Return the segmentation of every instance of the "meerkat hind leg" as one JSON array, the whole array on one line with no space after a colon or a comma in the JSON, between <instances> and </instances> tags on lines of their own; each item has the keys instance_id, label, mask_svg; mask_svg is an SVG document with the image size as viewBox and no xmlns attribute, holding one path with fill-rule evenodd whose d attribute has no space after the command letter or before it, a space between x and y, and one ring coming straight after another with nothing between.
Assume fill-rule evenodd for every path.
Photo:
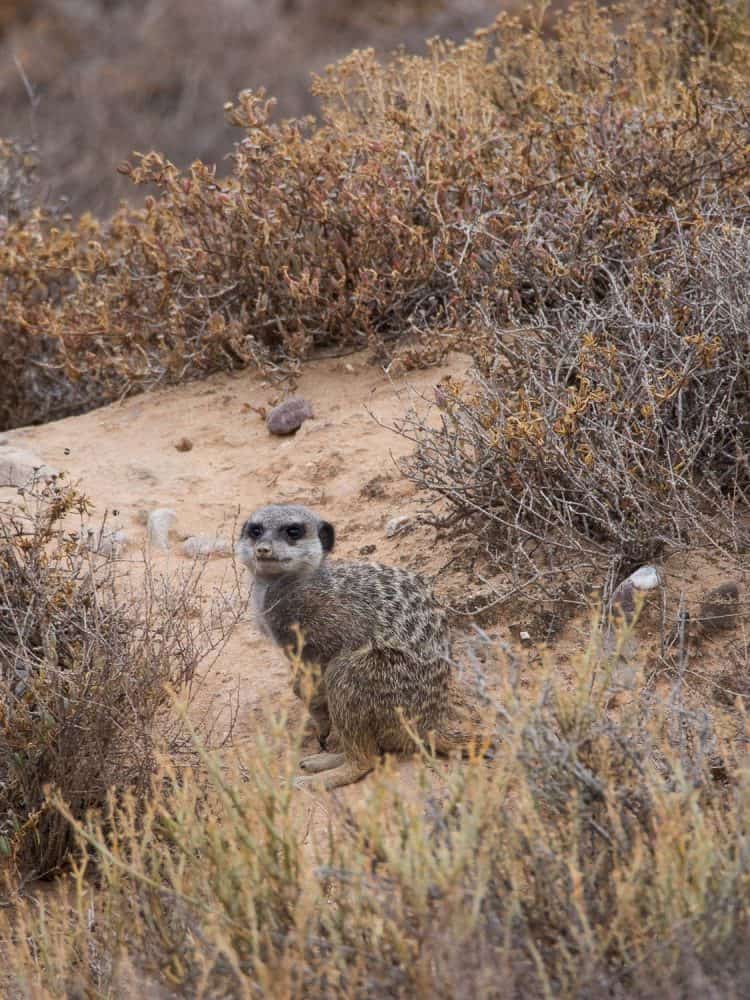
<instances>
[{"instance_id":1,"label":"meerkat hind leg","mask_svg":"<svg viewBox=\"0 0 750 1000\"><path fill-rule=\"evenodd\" d=\"M308 788L312 790L318 790L323 789L328 790L350 784L359 780L367 774L374 768L376 761L375 757L367 759L362 758L358 759L347 757L344 763L321 774L296 778L294 782L296 788Z\"/></svg>"},{"instance_id":2,"label":"meerkat hind leg","mask_svg":"<svg viewBox=\"0 0 750 1000\"><path fill-rule=\"evenodd\" d=\"M328 738L331 732L331 726L324 681L320 680L315 688L305 694L303 690L304 678L299 672L293 682L293 692L306 704L321 750L325 750Z\"/></svg>"},{"instance_id":3,"label":"meerkat hind leg","mask_svg":"<svg viewBox=\"0 0 750 1000\"><path fill-rule=\"evenodd\" d=\"M300 768L311 773L317 773L329 770L340 766L344 764L347 756L343 753L334 753L324 752L307 756L299 761Z\"/></svg>"}]
</instances>

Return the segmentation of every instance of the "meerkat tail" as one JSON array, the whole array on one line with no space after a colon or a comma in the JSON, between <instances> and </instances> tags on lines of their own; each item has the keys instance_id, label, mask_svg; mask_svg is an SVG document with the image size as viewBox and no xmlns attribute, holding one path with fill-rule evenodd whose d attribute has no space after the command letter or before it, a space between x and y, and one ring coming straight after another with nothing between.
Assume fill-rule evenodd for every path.
<instances>
[{"instance_id":1,"label":"meerkat tail","mask_svg":"<svg viewBox=\"0 0 750 1000\"><path fill-rule=\"evenodd\" d=\"M436 731L433 736L434 746L436 754L449 755L459 752L463 755L472 756L481 756L492 744L492 739L480 733L451 729L442 732Z\"/></svg>"},{"instance_id":2,"label":"meerkat tail","mask_svg":"<svg viewBox=\"0 0 750 1000\"><path fill-rule=\"evenodd\" d=\"M432 744L436 753L449 755L460 751L464 755L482 756L494 743L491 730L486 721L460 688L455 685L452 690L452 698L445 716L432 735Z\"/></svg>"}]
</instances>

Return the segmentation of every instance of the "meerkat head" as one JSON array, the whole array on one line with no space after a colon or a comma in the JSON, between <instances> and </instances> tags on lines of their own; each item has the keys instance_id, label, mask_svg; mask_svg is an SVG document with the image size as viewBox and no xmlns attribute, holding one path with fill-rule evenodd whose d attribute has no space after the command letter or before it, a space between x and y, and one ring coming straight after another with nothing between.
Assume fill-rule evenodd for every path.
<instances>
[{"instance_id":1,"label":"meerkat head","mask_svg":"<svg viewBox=\"0 0 750 1000\"><path fill-rule=\"evenodd\" d=\"M286 575L290 576L314 571L334 547L335 532L332 525L304 506L292 505L268 505L254 512L243 525L237 549L237 556L250 570L255 578L268 581Z\"/></svg>"}]
</instances>

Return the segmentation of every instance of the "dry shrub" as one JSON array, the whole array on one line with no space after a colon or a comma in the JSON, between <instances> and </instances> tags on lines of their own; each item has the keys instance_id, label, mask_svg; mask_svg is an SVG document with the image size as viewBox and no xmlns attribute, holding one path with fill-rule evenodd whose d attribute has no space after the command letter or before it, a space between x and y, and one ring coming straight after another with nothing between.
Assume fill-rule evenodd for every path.
<instances>
[{"instance_id":1,"label":"dry shrub","mask_svg":"<svg viewBox=\"0 0 750 1000\"><path fill-rule=\"evenodd\" d=\"M219 161L230 149L230 137L218 111L225 100L247 81L248 66L273 20L285 25L279 2L248 6L225 0L210 5L182 0L120 0L116 4L105 0L39 0L32 10L18 11L0 41L0 84L6 97L4 127L11 135L33 138L39 145L43 159L41 174L54 199L65 195L74 210L110 213L128 192L115 170L118 161L134 147L166 149L171 157L187 162L196 155Z\"/></svg>"},{"instance_id":2,"label":"dry shrub","mask_svg":"<svg viewBox=\"0 0 750 1000\"><path fill-rule=\"evenodd\" d=\"M104 825L97 817L78 825L84 849L72 884L60 897L21 906L2 931L9 987L34 998L97 994L172 996L407 997L670 997L717 994L740 997L748 984L749 774L713 736L711 720L672 694L666 702L640 691L613 716L608 710L614 661L597 653L596 644L579 661L573 687L548 670L534 693L514 682L518 667L507 663L499 702L499 742L494 761L424 767L415 792L406 796L388 765L363 786L364 799L349 808L330 798L330 836L318 838L314 862L302 841L309 824L307 801L289 788L294 765L285 722L279 719L248 757L228 761L203 753L207 788L196 775L177 782L167 768L140 824L130 798L111 804ZM719 751L728 782L714 780ZM98 876L96 888L85 877L95 859Z\"/></svg>"},{"instance_id":3,"label":"dry shrub","mask_svg":"<svg viewBox=\"0 0 750 1000\"><path fill-rule=\"evenodd\" d=\"M594 299L581 301L558 287L555 303L540 308L527 328L489 329L487 348L469 379L442 383L437 394L443 421L435 431L410 418L400 428L417 442L416 454L405 462L407 476L447 505L447 520L473 518L488 539L511 560L518 580L534 578L542 567L589 565L584 582L591 582L591 568L617 561L616 576L662 554L666 545L746 547L750 539L741 514L750 499L750 371L747 342L750 308L746 292L750 234L742 227L712 220L710 225L674 234L658 253L618 266L603 260L603 291Z\"/></svg>"},{"instance_id":4,"label":"dry shrub","mask_svg":"<svg viewBox=\"0 0 750 1000\"><path fill-rule=\"evenodd\" d=\"M142 211L123 209L105 226L85 217L75 227L52 226L40 217L8 227L0 254L0 272L11 279L4 295L0 340L11 376L0 394L0 419L5 425L71 413L124 393L251 363L302 357L320 345L371 345L379 357L420 339L431 357L452 344L469 345L471 330L521 325L574 299L584 306L612 295L612 280L624 282L634 262L680 252L678 236L725 225L745 209L750 162L744 137L748 127L748 22L734 4L716 4L703 16L695 5L656 3L629 7L619 33L611 13L586 4L570 8L547 39L538 25L505 16L462 46L435 41L426 57L401 56L382 67L371 52L354 53L315 82L324 120L274 122L262 94L244 93L226 113L244 132L227 179L200 162L185 172L153 153L122 169L135 181L157 189Z\"/></svg>"},{"instance_id":5,"label":"dry shrub","mask_svg":"<svg viewBox=\"0 0 750 1000\"><path fill-rule=\"evenodd\" d=\"M138 800L149 787L158 749L185 749L183 727L167 715L171 690L189 691L197 662L220 643L225 630L210 608L203 621L196 615L200 607L199 577L194 572L172 584L152 573L148 564L95 554L81 544L89 529L86 500L76 489L59 482L30 488L19 500L0 509L0 852L8 870L25 877L50 875L63 863L72 842L69 823L46 804L48 785L64 796L72 816L82 818L90 808L101 807L112 791L126 790Z\"/></svg>"},{"instance_id":6,"label":"dry shrub","mask_svg":"<svg viewBox=\"0 0 750 1000\"><path fill-rule=\"evenodd\" d=\"M71 231L71 217L42 198L37 174L38 160L34 148L3 140L0 145L0 296L0 344L9 364L6 377L0 386L0 427L42 422L64 413L75 412L108 401L95 372L78 372L65 375L59 372L59 349L42 324L41 306L52 307L77 288L77 269L82 263L78 245L85 236L87 223L81 219L75 231ZM24 356L32 361L28 364L23 361Z\"/></svg>"},{"instance_id":7,"label":"dry shrub","mask_svg":"<svg viewBox=\"0 0 750 1000\"><path fill-rule=\"evenodd\" d=\"M219 164L231 150L232 135L219 113L223 103L244 87L267 86L278 99L281 116L308 114L317 109L309 87L310 74L364 43L386 52L399 45L422 50L424 38L435 35L462 38L497 15L497 0L401 0L362 0L356 5L334 0L263 0L262 4L237 0L105 0L0 0L0 90L3 94L3 133L39 143L42 179L54 199L66 196L73 211L109 215L123 197L133 199L134 189L116 173L116 165L134 149L160 149L173 161L186 166L196 157Z\"/></svg>"}]
</instances>

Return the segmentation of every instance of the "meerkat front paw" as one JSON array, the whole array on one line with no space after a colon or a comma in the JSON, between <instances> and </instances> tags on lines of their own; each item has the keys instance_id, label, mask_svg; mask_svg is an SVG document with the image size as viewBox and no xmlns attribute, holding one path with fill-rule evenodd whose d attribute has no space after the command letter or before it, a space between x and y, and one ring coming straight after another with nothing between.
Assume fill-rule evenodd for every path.
<instances>
[{"instance_id":1,"label":"meerkat front paw","mask_svg":"<svg viewBox=\"0 0 750 1000\"><path fill-rule=\"evenodd\" d=\"M335 731L333 729L324 739L320 739L321 750L333 753L339 752L340 745L340 741Z\"/></svg>"},{"instance_id":2,"label":"meerkat front paw","mask_svg":"<svg viewBox=\"0 0 750 1000\"><path fill-rule=\"evenodd\" d=\"M317 757L326 756L328 760L323 773L316 773L308 777L300 777L293 780L296 788L318 791L334 789L358 781L374 768L376 761L376 757L356 760L347 758L345 754L331 755L313 755ZM330 760L334 758L338 759L332 764ZM311 759L307 757L306 762Z\"/></svg>"}]
</instances>

